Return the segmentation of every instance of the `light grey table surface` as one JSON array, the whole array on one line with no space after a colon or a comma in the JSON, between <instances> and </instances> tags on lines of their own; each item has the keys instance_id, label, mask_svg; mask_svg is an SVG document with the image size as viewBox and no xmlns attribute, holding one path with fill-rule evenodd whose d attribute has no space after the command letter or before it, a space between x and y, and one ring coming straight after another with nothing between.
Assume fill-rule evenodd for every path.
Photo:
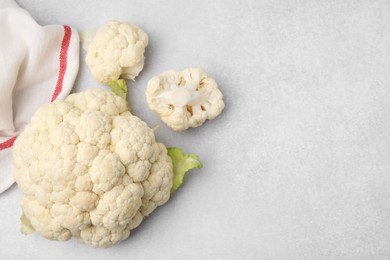
<instances>
[{"instance_id":1,"label":"light grey table surface","mask_svg":"<svg viewBox=\"0 0 390 260\"><path fill-rule=\"evenodd\" d=\"M63 1L19 0L20 5L27 9L40 24L70 24L80 31L100 26L112 19L132 22L145 30L150 38L144 70L134 83L130 83L129 100L134 113L152 126L161 124L156 137L168 146L181 146L185 151L197 153L205 164L203 169L194 171L186 178L184 186L168 203L157 210L123 242L109 249L93 249L74 240L66 242L51 242L36 235L24 236L19 233L19 192L16 185L0 196L0 259L275 259L390 259L390 2L369 0L245 1L216 0L184 1L175 0L157 1L87 1L69 0ZM199 128L177 133L167 128L147 106L144 93L147 82L153 76L170 69L183 69L192 66L202 67L218 82L227 106L221 116ZM79 76L74 91L98 86L85 65L83 51Z\"/></svg>"}]
</instances>

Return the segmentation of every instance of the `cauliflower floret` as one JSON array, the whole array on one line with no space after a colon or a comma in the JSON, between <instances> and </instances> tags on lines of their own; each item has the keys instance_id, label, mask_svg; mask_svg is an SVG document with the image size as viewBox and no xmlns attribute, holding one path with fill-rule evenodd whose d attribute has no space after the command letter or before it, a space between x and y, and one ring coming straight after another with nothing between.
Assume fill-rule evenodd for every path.
<instances>
[{"instance_id":1,"label":"cauliflower floret","mask_svg":"<svg viewBox=\"0 0 390 260\"><path fill-rule=\"evenodd\" d=\"M22 193L22 210L36 232L49 239L66 240L75 237L87 244L97 247L108 247L128 237L131 229L136 228L145 216L149 215L156 207L162 205L169 199L173 175L172 162L164 145L155 141L154 132L146 124L127 110L126 101L111 92L99 88L71 95L65 100L57 100L40 108L33 117L31 122L15 142L13 150L14 166L14 176Z\"/></svg>"},{"instance_id":2,"label":"cauliflower floret","mask_svg":"<svg viewBox=\"0 0 390 260\"><path fill-rule=\"evenodd\" d=\"M134 25L127 23L123 23L116 21L109 21L106 25L99 29L97 31L87 49L86 62L92 74L96 80L104 84L109 84L112 80L116 80L120 77L133 80L142 71L144 64L144 55L145 49L148 44L148 36L144 31Z\"/></svg>"},{"instance_id":3,"label":"cauliflower floret","mask_svg":"<svg viewBox=\"0 0 390 260\"><path fill-rule=\"evenodd\" d=\"M223 96L219 89L214 79L208 77L206 73L201 69L197 68L189 68L182 71L168 71L151 79L148 83L146 94L147 102L151 110L155 111L165 123L175 131L181 131L191 127L197 127L201 125L208 119L213 119L220 114L224 107Z\"/></svg>"}]
</instances>

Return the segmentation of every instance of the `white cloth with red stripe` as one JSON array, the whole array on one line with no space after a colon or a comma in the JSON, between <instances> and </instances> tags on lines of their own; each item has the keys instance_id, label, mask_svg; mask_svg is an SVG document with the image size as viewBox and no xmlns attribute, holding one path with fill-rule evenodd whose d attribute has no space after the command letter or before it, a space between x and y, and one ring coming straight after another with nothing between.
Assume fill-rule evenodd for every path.
<instances>
[{"instance_id":1,"label":"white cloth with red stripe","mask_svg":"<svg viewBox=\"0 0 390 260\"><path fill-rule=\"evenodd\" d=\"M79 40L77 31L68 26L58 25L39 26L27 11L20 7L12 0L0 0L0 193L9 188L14 182L12 175L12 148L13 142L29 122L33 114L42 104L51 102L56 99L63 99L70 93L76 78L79 66Z\"/></svg>"}]
</instances>

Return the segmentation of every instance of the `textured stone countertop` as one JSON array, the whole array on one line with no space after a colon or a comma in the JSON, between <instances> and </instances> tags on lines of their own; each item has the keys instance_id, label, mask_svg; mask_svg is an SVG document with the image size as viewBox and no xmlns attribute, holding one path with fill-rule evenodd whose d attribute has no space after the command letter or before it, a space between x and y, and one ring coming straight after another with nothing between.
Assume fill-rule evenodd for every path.
<instances>
[{"instance_id":1,"label":"textured stone countertop","mask_svg":"<svg viewBox=\"0 0 390 260\"><path fill-rule=\"evenodd\" d=\"M145 67L135 82L129 84L129 101L134 113L153 127L158 124L157 139L169 146L180 146L187 152L197 153L204 163L203 169L193 171L186 178L183 188L166 204L154 212L124 242L106 250L90 248L73 239L67 242L51 242L36 235L24 236L19 233L20 195L16 185L0 196L0 259L11 259L225 259L390 259L390 2L363 0L350 1L256 0L241 1L221 0L180 1L176 0L157 1L127 0L110 1L76 0L55 1L33 0L17 0L41 25L68 24L81 31L98 27L113 19L132 22L145 30L150 37ZM147 82L153 76L170 69L182 69L193 66L201 67L218 82L227 107L220 116L198 128L178 133L172 131L148 108L144 93ZM81 69L73 92L97 86L84 62L85 53L81 52Z\"/></svg>"}]
</instances>

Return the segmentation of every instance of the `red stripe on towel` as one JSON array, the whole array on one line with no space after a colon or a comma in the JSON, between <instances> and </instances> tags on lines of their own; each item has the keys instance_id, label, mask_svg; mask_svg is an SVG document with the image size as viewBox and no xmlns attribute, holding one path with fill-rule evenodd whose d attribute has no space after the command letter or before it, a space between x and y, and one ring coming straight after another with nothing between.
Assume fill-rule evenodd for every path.
<instances>
[{"instance_id":1,"label":"red stripe on towel","mask_svg":"<svg viewBox=\"0 0 390 260\"><path fill-rule=\"evenodd\" d=\"M62 90L63 82L67 67L67 56L70 42L71 38L72 32L71 28L65 24L64 29L64 35L61 46L60 55L59 59L60 65L59 73L55 90L52 97L51 101L54 101L61 92Z\"/></svg>"},{"instance_id":2,"label":"red stripe on towel","mask_svg":"<svg viewBox=\"0 0 390 260\"><path fill-rule=\"evenodd\" d=\"M15 136L11 138L2 143L0 143L0 151L3 150L4 150L13 146L15 139L16 141L17 136Z\"/></svg>"}]
</instances>

